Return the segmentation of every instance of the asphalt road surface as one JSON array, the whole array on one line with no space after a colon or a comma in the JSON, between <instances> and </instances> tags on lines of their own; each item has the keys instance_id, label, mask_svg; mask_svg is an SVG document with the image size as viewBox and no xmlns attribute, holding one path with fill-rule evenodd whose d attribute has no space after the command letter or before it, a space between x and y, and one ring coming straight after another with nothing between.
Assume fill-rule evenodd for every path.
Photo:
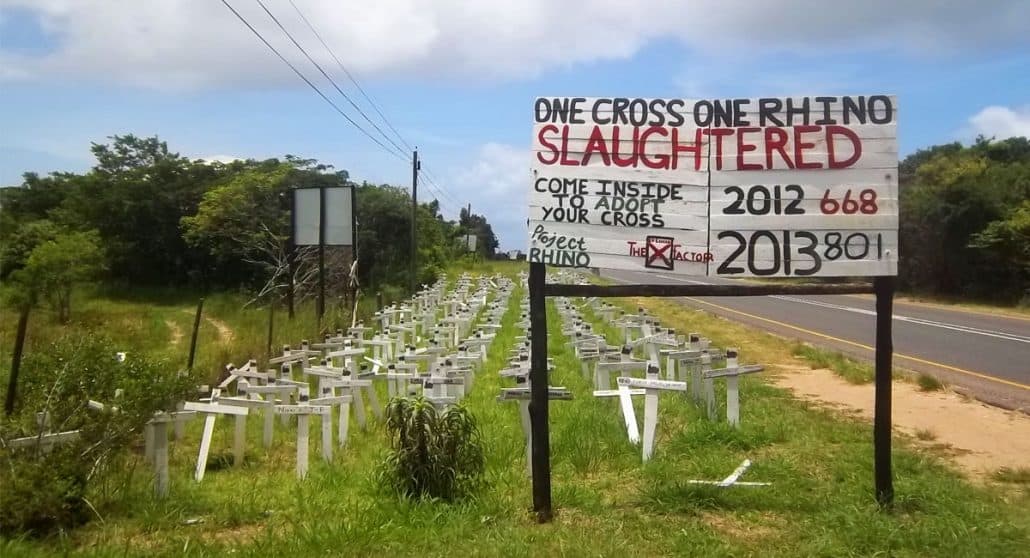
<instances>
[{"instance_id":1,"label":"asphalt road surface","mask_svg":"<svg viewBox=\"0 0 1030 558\"><path fill-rule=\"evenodd\" d=\"M995 315L895 301L893 327L895 367L932 374L950 385L987 402L1006 407L1030 411L1030 319ZM686 304L787 337L838 350L871 363L874 354L875 334L874 297L859 295L829 295L824 296L706 297L682 298ZM601 275L620 283L669 284L732 284L735 280L706 277L691 277L624 271L602 270Z\"/></svg>"}]
</instances>

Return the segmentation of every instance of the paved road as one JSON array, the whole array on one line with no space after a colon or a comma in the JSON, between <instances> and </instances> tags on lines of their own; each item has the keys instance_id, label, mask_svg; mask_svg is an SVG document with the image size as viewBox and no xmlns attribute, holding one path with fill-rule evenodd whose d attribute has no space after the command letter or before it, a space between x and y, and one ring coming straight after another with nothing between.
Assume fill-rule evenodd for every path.
<instances>
[{"instance_id":1,"label":"paved road","mask_svg":"<svg viewBox=\"0 0 1030 558\"><path fill-rule=\"evenodd\" d=\"M919 372L927 372L986 401L1007 407L1030 410L1030 319L985 314L924 305L895 302L893 328L894 334L895 366ZM687 304L788 337L839 350L855 357L872 361L875 340L874 298L858 295L828 296L710 297L683 298ZM681 277L667 275L605 270L601 275L622 283L662 283L725 284L735 282L728 279Z\"/></svg>"}]
</instances>

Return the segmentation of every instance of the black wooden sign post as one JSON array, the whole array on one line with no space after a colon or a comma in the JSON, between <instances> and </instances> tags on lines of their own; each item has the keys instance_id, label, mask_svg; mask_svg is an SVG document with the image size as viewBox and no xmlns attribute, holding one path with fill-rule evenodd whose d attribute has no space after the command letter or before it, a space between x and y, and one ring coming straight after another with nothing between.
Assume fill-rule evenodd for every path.
<instances>
[{"instance_id":1,"label":"black wooden sign post","mask_svg":"<svg viewBox=\"0 0 1030 558\"><path fill-rule=\"evenodd\" d=\"M873 284L716 285L681 284L675 285L653 284L603 286L597 285L546 284L546 264L531 262L528 281L530 304L531 346L531 395L532 465L534 510L540 522L550 521L552 514L549 436L546 307L546 296L615 297L669 297L876 294L875 392L874 434L875 492L877 501L885 508L893 502L893 480L891 468L892 330L892 312L894 289L894 277L876 277Z\"/></svg>"},{"instance_id":2,"label":"black wooden sign post","mask_svg":"<svg viewBox=\"0 0 1030 558\"><path fill-rule=\"evenodd\" d=\"M547 356L546 286L546 268L544 264L535 263L530 265L529 281L530 305L531 363L530 376L531 390L530 411L532 440L531 456L534 509L540 522L550 521L552 514L549 433L549 412Z\"/></svg>"}]
</instances>

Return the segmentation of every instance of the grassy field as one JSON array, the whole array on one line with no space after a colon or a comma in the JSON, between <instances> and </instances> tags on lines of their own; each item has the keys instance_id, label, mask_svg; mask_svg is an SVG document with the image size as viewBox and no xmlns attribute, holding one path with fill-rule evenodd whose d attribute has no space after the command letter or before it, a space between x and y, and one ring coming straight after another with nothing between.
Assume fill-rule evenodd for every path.
<instances>
[{"instance_id":1,"label":"grassy field","mask_svg":"<svg viewBox=\"0 0 1030 558\"><path fill-rule=\"evenodd\" d=\"M531 498L516 404L496 402L499 387L508 383L497 375L514 340L521 288L513 297L501 331L467 401L481 425L486 442L487 484L477 497L461 503L399 501L376 486L374 474L386 450L385 430L374 421L364 433L353 426L348 447L327 464L316 456L318 423L313 420L312 468L306 481L295 480L293 429L278 425L274 445L268 452L260 448L260 428L250 423L247 459L241 468L230 467L231 420L219 421L207 476L200 485L191 480L201 422L193 420L183 441L171 443L172 496L159 502L150 495L150 480L143 465L135 467L129 493L116 505L99 511L104 518L72 532L42 540L2 540L0 556L48 556L67 553L102 556L428 555L433 556L665 556L1018 556L1030 546L1030 495L1024 485L972 486L938 456L899 442L895 453L896 505L891 512L880 512L873 499L871 428L843 415L809 406L756 376L742 380L742 428L705 420L700 410L679 395L662 395L655 459L641 465L640 448L628 443L616 401L593 398L572 351L561 343L561 325L552 302L548 312L549 352L558 366L551 384L569 387L577 398L551 404L553 492L557 514L553 524L537 525L529 512ZM160 350L173 362L185 361L193 301L174 300L162 305L145 300L97 298L73 309L84 320L124 340L129 350ZM742 363L796 363L797 348L775 337L659 299L621 301L628 309L644 306L678 332L701 331L718 346L739 345ZM239 311L239 297L224 295L207 299L206 311L234 331L231 341L221 338L214 323L202 326L198 368L215 373L225 361L239 362L264 351L267 311ZM693 486L687 480L723 478L746 457L755 462L745 479L774 483L764 488L710 489ZM314 332L314 322L299 320L276 335L276 345ZM32 333L33 347L75 329L46 327L38 319ZM14 321L5 319L0 333L7 351ZM168 321L174 322L186 335L175 344ZM595 320L615 344L617 332ZM491 271L514 271L515 266L493 264Z\"/></svg>"}]
</instances>

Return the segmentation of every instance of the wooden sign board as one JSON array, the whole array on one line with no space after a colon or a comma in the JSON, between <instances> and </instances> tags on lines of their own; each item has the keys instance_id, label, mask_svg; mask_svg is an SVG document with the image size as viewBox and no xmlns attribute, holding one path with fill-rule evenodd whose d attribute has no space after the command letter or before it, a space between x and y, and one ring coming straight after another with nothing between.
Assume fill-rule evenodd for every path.
<instances>
[{"instance_id":1,"label":"wooden sign board","mask_svg":"<svg viewBox=\"0 0 1030 558\"><path fill-rule=\"evenodd\" d=\"M606 268L673 274L742 277L873 276L896 275L898 258L897 99L886 95L734 99L538 98L535 103L529 214L529 261L567 267Z\"/></svg>"}]
</instances>

